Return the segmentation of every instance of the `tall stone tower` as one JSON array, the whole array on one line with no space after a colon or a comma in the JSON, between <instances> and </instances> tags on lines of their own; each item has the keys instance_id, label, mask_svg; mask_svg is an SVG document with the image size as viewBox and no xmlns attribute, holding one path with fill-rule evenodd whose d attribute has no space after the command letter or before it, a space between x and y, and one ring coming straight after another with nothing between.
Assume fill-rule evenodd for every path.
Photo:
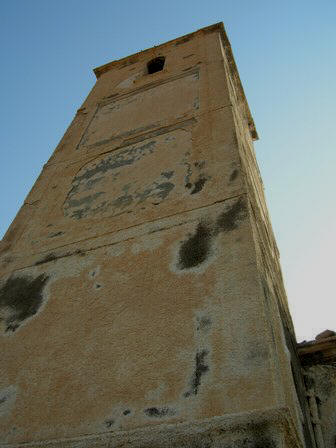
<instances>
[{"instance_id":1,"label":"tall stone tower","mask_svg":"<svg viewBox=\"0 0 336 448\"><path fill-rule=\"evenodd\" d=\"M0 317L1 321L0 429L2 447L131 447L250 448L315 447L278 258L253 147L257 135L223 25L218 24L95 69L97 81L28 196L1 243Z\"/></svg>"}]
</instances>

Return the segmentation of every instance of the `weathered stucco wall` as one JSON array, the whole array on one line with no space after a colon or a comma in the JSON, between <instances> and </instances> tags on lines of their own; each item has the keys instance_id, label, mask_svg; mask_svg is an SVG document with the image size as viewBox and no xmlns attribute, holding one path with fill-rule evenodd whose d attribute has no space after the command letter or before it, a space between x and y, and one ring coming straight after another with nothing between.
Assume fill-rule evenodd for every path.
<instances>
[{"instance_id":1,"label":"weathered stucco wall","mask_svg":"<svg viewBox=\"0 0 336 448\"><path fill-rule=\"evenodd\" d=\"M266 292L273 279L264 277L261 244L268 245L277 282L282 284L276 250L261 190L251 139L256 135L223 29L217 25L97 69L97 82L44 169L1 244L0 321L1 325L0 428L2 444L20 445L24 442L52 446L170 446L273 447L302 446L301 417L276 300ZM148 75L147 62L158 55L166 57L163 71ZM266 222L260 226L260 215Z\"/></svg>"}]
</instances>

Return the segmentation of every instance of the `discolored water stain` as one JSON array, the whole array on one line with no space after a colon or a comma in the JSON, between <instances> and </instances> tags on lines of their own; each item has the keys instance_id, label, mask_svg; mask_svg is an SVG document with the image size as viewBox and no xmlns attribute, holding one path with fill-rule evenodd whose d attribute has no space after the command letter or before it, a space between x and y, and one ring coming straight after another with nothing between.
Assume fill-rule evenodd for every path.
<instances>
[{"instance_id":1,"label":"discolored water stain","mask_svg":"<svg viewBox=\"0 0 336 448\"><path fill-rule=\"evenodd\" d=\"M247 214L247 208L244 200L241 196L231 207L220 215L217 220L216 225L216 229L217 233L221 231L229 232L237 229L240 222L241 221L246 218Z\"/></svg>"},{"instance_id":2,"label":"discolored water stain","mask_svg":"<svg viewBox=\"0 0 336 448\"><path fill-rule=\"evenodd\" d=\"M196 230L195 234L191 236L185 241L181 245L179 252L179 260L178 265L181 270L188 269L196 267L204 262L207 258L209 254L211 246L211 241L212 233L210 228L205 224L199 223Z\"/></svg>"},{"instance_id":3,"label":"discolored water stain","mask_svg":"<svg viewBox=\"0 0 336 448\"><path fill-rule=\"evenodd\" d=\"M4 332L15 332L24 321L37 313L43 301L43 290L49 278L46 274L42 274L35 278L30 276L10 277L0 289L0 321L2 321L4 325Z\"/></svg>"},{"instance_id":4,"label":"discolored water stain","mask_svg":"<svg viewBox=\"0 0 336 448\"><path fill-rule=\"evenodd\" d=\"M207 350L203 349L203 350L197 352L195 356L195 368L193 376L191 382L191 387L189 391L184 394L185 397L189 397L191 395L197 395L201 381L202 376L209 371L209 366L205 363L205 359L207 356L209 352Z\"/></svg>"},{"instance_id":5,"label":"discolored water stain","mask_svg":"<svg viewBox=\"0 0 336 448\"><path fill-rule=\"evenodd\" d=\"M193 189L190 194L195 194L200 192L205 184L207 180L208 179L204 177L200 177L194 184L194 185Z\"/></svg>"},{"instance_id":6,"label":"discolored water stain","mask_svg":"<svg viewBox=\"0 0 336 448\"><path fill-rule=\"evenodd\" d=\"M161 418L163 417L175 415L176 411L170 408L166 407L159 408L155 407L151 407L144 410L144 412L147 416L157 418Z\"/></svg>"}]
</instances>

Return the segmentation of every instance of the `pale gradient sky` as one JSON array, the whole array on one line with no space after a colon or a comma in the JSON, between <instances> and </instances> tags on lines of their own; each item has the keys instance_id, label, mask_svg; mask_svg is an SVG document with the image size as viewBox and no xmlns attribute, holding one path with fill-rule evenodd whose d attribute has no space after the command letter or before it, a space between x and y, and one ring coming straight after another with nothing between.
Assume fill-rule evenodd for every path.
<instances>
[{"instance_id":1,"label":"pale gradient sky","mask_svg":"<svg viewBox=\"0 0 336 448\"><path fill-rule=\"evenodd\" d=\"M334 273L336 246L335 168L336 154L334 141L336 90L336 0L278 0L215 0L125 1L49 0L11 0L0 5L1 73L1 126L0 131L1 143L0 162L2 167L0 214L0 238L5 232L39 173L95 81L92 68L223 20L229 36L245 91L260 137L255 147L264 183L273 226L278 243L289 302L295 324L298 340L311 339L319 332L327 328L336 330Z\"/></svg>"}]
</instances>

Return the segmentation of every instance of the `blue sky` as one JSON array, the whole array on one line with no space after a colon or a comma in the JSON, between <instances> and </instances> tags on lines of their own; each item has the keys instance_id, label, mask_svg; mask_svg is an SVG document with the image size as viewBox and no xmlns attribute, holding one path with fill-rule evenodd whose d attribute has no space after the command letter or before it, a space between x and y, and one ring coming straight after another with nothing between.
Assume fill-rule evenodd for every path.
<instances>
[{"instance_id":1,"label":"blue sky","mask_svg":"<svg viewBox=\"0 0 336 448\"><path fill-rule=\"evenodd\" d=\"M0 214L0 238L6 230L41 170L95 81L92 68L163 42L219 21L223 21L230 39L244 88L260 137L255 147L264 182L270 212L281 255L281 260L290 306L299 340L310 339L326 328L336 330L334 272L336 248L335 166L336 158L334 131L336 94L336 0L284 0L280 1L216 0L125 1L49 0L12 0L2 3L0 8L1 74L1 144L0 161L2 168Z\"/></svg>"}]
</instances>

